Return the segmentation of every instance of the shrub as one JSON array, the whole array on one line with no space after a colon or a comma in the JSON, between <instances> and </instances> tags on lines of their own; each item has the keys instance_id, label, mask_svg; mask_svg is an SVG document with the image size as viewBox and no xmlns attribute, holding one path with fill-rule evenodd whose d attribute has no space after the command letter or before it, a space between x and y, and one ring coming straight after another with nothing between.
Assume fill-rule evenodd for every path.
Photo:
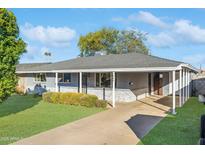
<instances>
[{"instance_id":1,"label":"shrub","mask_svg":"<svg viewBox=\"0 0 205 154\"><path fill-rule=\"evenodd\" d=\"M48 93L43 93L43 97L42 97L44 101L51 103L59 103L60 99L59 101L60 97L60 93L54 92L46 92Z\"/></svg>"},{"instance_id":2,"label":"shrub","mask_svg":"<svg viewBox=\"0 0 205 154\"><path fill-rule=\"evenodd\" d=\"M91 107L96 107L96 105L95 105L98 99L97 96L93 95L85 95L80 97L80 101L82 106Z\"/></svg>"},{"instance_id":3,"label":"shrub","mask_svg":"<svg viewBox=\"0 0 205 154\"><path fill-rule=\"evenodd\" d=\"M80 93L72 93L68 92L64 93L60 92L45 92L47 93L43 93L43 99L45 102L62 104L75 105L79 105L87 107L100 107L105 108L107 106L107 102L106 101L98 100L97 96L93 95L86 94Z\"/></svg>"},{"instance_id":4,"label":"shrub","mask_svg":"<svg viewBox=\"0 0 205 154\"><path fill-rule=\"evenodd\" d=\"M96 107L99 107L106 108L108 103L106 100L97 100L96 103Z\"/></svg>"},{"instance_id":5,"label":"shrub","mask_svg":"<svg viewBox=\"0 0 205 154\"><path fill-rule=\"evenodd\" d=\"M81 98L83 94L78 94L77 96L77 93L60 93L60 103L63 104L78 105L80 101L80 96Z\"/></svg>"},{"instance_id":6,"label":"shrub","mask_svg":"<svg viewBox=\"0 0 205 154\"><path fill-rule=\"evenodd\" d=\"M16 94L23 95L25 95L24 88L24 86L16 86L16 89L15 90Z\"/></svg>"}]
</instances>

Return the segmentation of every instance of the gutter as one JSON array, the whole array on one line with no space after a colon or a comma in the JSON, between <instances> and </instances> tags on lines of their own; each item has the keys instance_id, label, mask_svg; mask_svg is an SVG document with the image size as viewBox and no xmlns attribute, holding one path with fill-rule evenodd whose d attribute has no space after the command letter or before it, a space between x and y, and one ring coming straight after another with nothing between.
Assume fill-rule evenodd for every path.
<instances>
[{"instance_id":1,"label":"gutter","mask_svg":"<svg viewBox=\"0 0 205 154\"><path fill-rule=\"evenodd\" d=\"M89 73L94 72L157 72L155 71L167 72L177 70L177 67L148 67L144 68L108 68L92 69L77 69L63 70L59 70L43 71L16 71L16 73L61 73L68 72L72 73L85 72Z\"/></svg>"}]
</instances>

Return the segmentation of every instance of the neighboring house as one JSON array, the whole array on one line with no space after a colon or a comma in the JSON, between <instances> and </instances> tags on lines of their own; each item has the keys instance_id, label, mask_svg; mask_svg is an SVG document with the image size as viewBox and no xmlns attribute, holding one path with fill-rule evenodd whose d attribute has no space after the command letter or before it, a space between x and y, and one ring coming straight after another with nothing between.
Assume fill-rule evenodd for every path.
<instances>
[{"instance_id":1,"label":"neighboring house","mask_svg":"<svg viewBox=\"0 0 205 154\"><path fill-rule=\"evenodd\" d=\"M205 70L201 69L203 70L199 70L199 73L195 74L193 77L193 79L200 79L205 78Z\"/></svg>"},{"instance_id":2,"label":"neighboring house","mask_svg":"<svg viewBox=\"0 0 205 154\"><path fill-rule=\"evenodd\" d=\"M200 70L199 73L195 74L192 79L193 79L193 83L192 81L193 85L193 91L194 95L198 96L199 95L205 95L205 70Z\"/></svg>"},{"instance_id":3,"label":"neighboring house","mask_svg":"<svg viewBox=\"0 0 205 154\"><path fill-rule=\"evenodd\" d=\"M131 102L153 94L166 96L172 94L173 94L173 112L175 112L175 96L176 94L180 96L180 102L184 102L190 95L191 89L190 91L191 74L198 71L190 65L185 63L137 53L127 53L129 54L108 55L79 58L53 63L29 64L18 64L16 72L20 78L19 85L24 87L25 91L32 91L37 83L39 84L48 91L73 92L83 92L96 95L101 99L112 101L112 105L115 106L115 102ZM174 80L175 84L172 84ZM181 96L187 96L182 98Z\"/></svg>"}]
</instances>

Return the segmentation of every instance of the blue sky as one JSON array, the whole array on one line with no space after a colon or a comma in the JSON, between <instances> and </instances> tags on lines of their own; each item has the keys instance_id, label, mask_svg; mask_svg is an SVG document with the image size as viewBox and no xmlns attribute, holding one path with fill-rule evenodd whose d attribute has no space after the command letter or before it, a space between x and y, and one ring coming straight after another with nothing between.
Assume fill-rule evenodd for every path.
<instances>
[{"instance_id":1,"label":"blue sky","mask_svg":"<svg viewBox=\"0 0 205 154\"><path fill-rule=\"evenodd\" d=\"M35 62L56 61L64 60L76 57L80 53L77 45L79 36L99 29L103 27L113 27L119 29L134 29L139 30L148 34L146 44L153 55L176 60L188 62L197 67L201 65L205 68L205 21L203 20L205 15L205 9L10 9L16 15L20 30L20 35L27 43L27 50L28 52L23 55L20 60L21 63ZM47 51L52 53L51 58L47 58L42 54Z\"/></svg>"}]
</instances>

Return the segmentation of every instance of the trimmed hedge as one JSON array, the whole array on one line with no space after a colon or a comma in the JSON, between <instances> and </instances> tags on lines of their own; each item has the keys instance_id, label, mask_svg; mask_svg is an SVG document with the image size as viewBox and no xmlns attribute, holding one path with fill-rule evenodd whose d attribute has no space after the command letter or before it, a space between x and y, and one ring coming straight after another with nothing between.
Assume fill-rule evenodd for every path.
<instances>
[{"instance_id":1,"label":"trimmed hedge","mask_svg":"<svg viewBox=\"0 0 205 154\"><path fill-rule=\"evenodd\" d=\"M44 92L42 96L43 100L44 101L49 103L60 104L77 105L79 105L89 107L100 107L105 108L107 105L107 101L99 100L96 95L91 95L82 93L78 93L64 92L66 93L60 92L46 92L45 94Z\"/></svg>"}]
</instances>

